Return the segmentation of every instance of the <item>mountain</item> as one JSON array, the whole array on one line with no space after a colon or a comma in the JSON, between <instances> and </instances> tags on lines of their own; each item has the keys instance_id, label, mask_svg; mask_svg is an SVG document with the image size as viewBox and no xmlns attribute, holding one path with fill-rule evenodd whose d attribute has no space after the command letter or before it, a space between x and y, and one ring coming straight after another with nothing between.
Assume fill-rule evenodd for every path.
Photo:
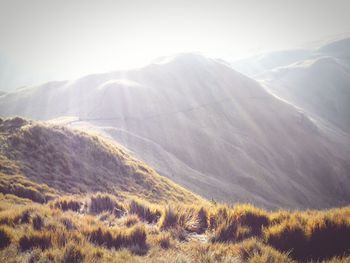
<instances>
[{"instance_id":1,"label":"mountain","mask_svg":"<svg viewBox=\"0 0 350 263\"><path fill-rule=\"evenodd\" d=\"M273 70L267 71L256 77L257 80L261 80L273 93L287 100L311 114L316 118L319 118L334 125L343 131L349 133L350 131L350 121L348 117L350 112L350 38L332 42L314 51L312 57L281 67L274 68Z\"/></svg>"},{"instance_id":2,"label":"mountain","mask_svg":"<svg viewBox=\"0 0 350 263\"><path fill-rule=\"evenodd\" d=\"M279 67L286 66L301 60L308 58L312 55L312 51L305 49L292 49L290 50L282 50L264 53L259 54L237 60L232 61L231 64L234 69L248 76L253 77L262 73L273 69Z\"/></svg>"},{"instance_id":3,"label":"mountain","mask_svg":"<svg viewBox=\"0 0 350 263\"><path fill-rule=\"evenodd\" d=\"M349 149L349 135L341 133L336 127L326 125L311 118L300 110L273 95L257 82L237 72L221 61L207 58L196 54L182 54L171 58L165 58L143 68L127 71L122 71L91 75L72 81L52 82L6 94L0 98L0 111L3 116L21 115L27 117L45 120L67 116L76 116L75 121L69 121L66 125L89 127L115 140L153 167L161 174L192 191L205 197L228 202L249 202L269 208L285 207L290 208L322 208L347 204L350 200L348 171L350 166Z\"/></svg>"},{"instance_id":4,"label":"mountain","mask_svg":"<svg viewBox=\"0 0 350 263\"><path fill-rule=\"evenodd\" d=\"M76 130L72 130L56 125L25 120L20 118L0 120L0 169L1 181L0 188L1 192L14 194L31 199L38 202L45 202L55 196L65 194L76 194L100 192L107 192L124 196L135 195L147 200L167 201L174 200L180 202L194 202L199 199L191 193L158 174L148 166L132 157L123 149L114 143L93 134L89 134Z\"/></svg>"}]
</instances>

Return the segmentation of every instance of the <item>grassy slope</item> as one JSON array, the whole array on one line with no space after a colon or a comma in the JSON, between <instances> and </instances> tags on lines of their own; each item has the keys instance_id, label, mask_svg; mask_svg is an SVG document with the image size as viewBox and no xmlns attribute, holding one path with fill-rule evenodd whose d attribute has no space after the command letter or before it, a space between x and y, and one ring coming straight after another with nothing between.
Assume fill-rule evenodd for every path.
<instances>
[{"instance_id":1,"label":"grassy slope","mask_svg":"<svg viewBox=\"0 0 350 263\"><path fill-rule=\"evenodd\" d=\"M282 211L270 212L248 205L229 206L205 201L157 174L147 166L131 157L118 147L98 137L56 126L28 122L17 118L0 123L0 262L196 262L284 262L325 260L335 262L349 262L350 236L350 207L323 211ZM95 191L110 192L101 194Z\"/></svg>"},{"instance_id":2,"label":"grassy slope","mask_svg":"<svg viewBox=\"0 0 350 263\"><path fill-rule=\"evenodd\" d=\"M349 262L350 226L350 207L325 211L294 212L281 211L270 213L248 205L241 205L233 207L218 204L188 205L173 203L169 206L154 204L143 201L128 200L118 201L113 195L103 194L65 196L51 201L47 204L39 204L10 195L0 195L0 261L7 262L53 262L210 262L288 262L324 260L324 262Z\"/></svg>"},{"instance_id":3,"label":"grassy slope","mask_svg":"<svg viewBox=\"0 0 350 263\"><path fill-rule=\"evenodd\" d=\"M69 193L82 193L102 191L123 195L135 195L153 201L166 201L171 200L175 201L188 202L199 201L198 197L167 179L159 175L152 169L140 161L133 158L118 146L97 136L57 126L41 123L29 122L19 118L5 120L0 123L0 173L10 175L21 175L35 182L48 185L52 192ZM0 187L6 183L5 177L0 183Z\"/></svg>"}]
</instances>

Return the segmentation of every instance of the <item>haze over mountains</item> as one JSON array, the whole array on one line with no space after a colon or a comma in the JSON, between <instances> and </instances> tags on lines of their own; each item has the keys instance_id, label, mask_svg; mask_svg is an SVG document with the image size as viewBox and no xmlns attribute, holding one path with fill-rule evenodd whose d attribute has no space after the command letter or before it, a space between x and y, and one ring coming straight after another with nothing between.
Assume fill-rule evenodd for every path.
<instances>
[{"instance_id":1,"label":"haze over mountains","mask_svg":"<svg viewBox=\"0 0 350 263\"><path fill-rule=\"evenodd\" d=\"M225 62L208 58L195 54L181 54L172 58L161 59L146 67L133 70L91 75L72 81L51 82L40 86L30 87L0 96L0 115L5 116L19 115L35 119L46 120L68 116L76 117L75 121L66 124L77 126L83 125L104 133L117 141L153 167L161 174L205 197L228 202L250 202L270 208L284 207L293 208L321 208L348 204L350 200L350 180L349 175L350 161L349 108L350 80L347 65L350 53L344 45L335 43L315 51L287 52L286 59L280 54L281 60L271 64L255 78L263 81L264 86L258 82L237 72ZM283 98L279 99L272 92Z\"/></svg>"},{"instance_id":2,"label":"haze over mountains","mask_svg":"<svg viewBox=\"0 0 350 263\"><path fill-rule=\"evenodd\" d=\"M337 126L342 130L348 133L350 132L349 104L350 102L350 38L346 38L331 42L314 50L286 50L253 57L243 60L233 62L233 67L241 72L261 81L275 94L289 101L307 111L315 117L320 117L324 120Z\"/></svg>"}]
</instances>

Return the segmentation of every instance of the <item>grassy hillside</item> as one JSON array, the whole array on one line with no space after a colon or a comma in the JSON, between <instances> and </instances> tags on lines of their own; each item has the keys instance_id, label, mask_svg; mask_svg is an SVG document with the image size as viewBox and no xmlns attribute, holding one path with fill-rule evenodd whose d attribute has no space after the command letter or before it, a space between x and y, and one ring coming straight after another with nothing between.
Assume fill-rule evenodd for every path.
<instances>
[{"instance_id":1,"label":"grassy hillside","mask_svg":"<svg viewBox=\"0 0 350 263\"><path fill-rule=\"evenodd\" d=\"M116 145L95 135L68 129L64 127L29 121L19 118L0 120L0 170L1 176L0 189L5 189L1 192L12 193L21 185L25 184L26 178L34 182L47 185L34 190L44 195L48 194L52 195L56 192L63 193L84 193L101 191L108 192L124 196L135 195L151 201L162 201L169 200L185 202L192 202L200 199L193 194L158 174L152 169L143 163L131 157L127 152ZM30 198L42 202L51 199L43 196L41 201L36 197ZM12 185L17 185L6 190L7 185ZM16 175L16 177L10 177L5 175ZM29 197L18 194L23 197Z\"/></svg>"},{"instance_id":2,"label":"grassy hillside","mask_svg":"<svg viewBox=\"0 0 350 263\"><path fill-rule=\"evenodd\" d=\"M53 200L46 204L39 204L10 195L0 195L0 262L151 262L299 262L313 262L317 260L325 262L349 262L350 226L350 207L325 211L290 212L284 211L268 212L249 205L240 205L232 207L213 203L193 206L173 203L166 205L160 205L130 198L120 202L114 195L101 194L65 196Z\"/></svg>"},{"instance_id":3,"label":"grassy hillside","mask_svg":"<svg viewBox=\"0 0 350 263\"><path fill-rule=\"evenodd\" d=\"M164 178L141 162L134 159L126 151L102 138L89 134L43 123L36 123L19 118L0 120L0 262L178 262L318 262L350 262L350 207L321 211L277 211L271 212L249 205L230 206L204 200Z\"/></svg>"}]
</instances>

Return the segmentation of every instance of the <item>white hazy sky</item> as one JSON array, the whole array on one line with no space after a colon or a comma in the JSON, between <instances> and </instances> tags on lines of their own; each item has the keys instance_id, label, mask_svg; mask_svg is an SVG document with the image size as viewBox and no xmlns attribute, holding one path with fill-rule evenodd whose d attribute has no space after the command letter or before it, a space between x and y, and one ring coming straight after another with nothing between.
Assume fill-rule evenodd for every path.
<instances>
[{"instance_id":1,"label":"white hazy sky","mask_svg":"<svg viewBox=\"0 0 350 263\"><path fill-rule=\"evenodd\" d=\"M161 0L157 1L149 0L137 1L131 0L119 1L39 0L0 0L0 54L31 74L40 74L54 78L70 78L85 74L141 65L150 61L155 57L182 52L198 52L217 57L235 57L268 50L298 47L309 42L350 32L350 0L344 0L222 0L202 1L181 0L173 1Z\"/></svg>"}]
</instances>

